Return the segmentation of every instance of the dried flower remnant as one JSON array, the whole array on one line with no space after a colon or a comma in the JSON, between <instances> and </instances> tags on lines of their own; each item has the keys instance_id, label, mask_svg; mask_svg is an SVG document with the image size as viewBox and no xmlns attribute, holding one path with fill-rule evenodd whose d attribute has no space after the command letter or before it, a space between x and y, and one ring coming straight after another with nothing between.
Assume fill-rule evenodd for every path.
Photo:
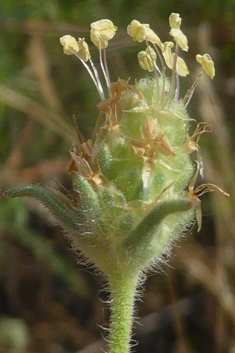
<instances>
[{"instance_id":1,"label":"dried flower remnant","mask_svg":"<svg viewBox=\"0 0 235 353\"><path fill-rule=\"evenodd\" d=\"M184 147L186 151L187 151L190 153L194 151L198 151L199 149L199 141L202 134L206 132L211 132L217 127L211 123L203 122L199 122L201 123L198 123L196 128L192 135L188 137Z\"/></svg>"},{"instance_id":2,"label":"dried flower remnant","mask_svg":"<svg viewBox=\"0 0 235 353\"><path fill-rule=\"evenodd\" d=\"M168 156L174 157L176 154L174 150L170 144L166 136L158 131L160 127L157 127L157 121L150 116L146 116L146 117L141 128L141 139L131 140L130 139L130 143L136 155L143 158L144 163L142 172L142 176L143 186L145 190L148 189L153 176L154 166L157 161L161 164L167 168L171 168L166 164L158 157L159 153L165 156L170 157Z\"/></svg>"},{"instance_id":3,"label":"dried flower remnant","mask_svg":"<svg viewBox=\"0 0 235 353\"><path fill-rule=\"evenodd\" d=\"M196 152L197 154L197 159L198 167L200 174L203 179L204 175L204 166L202 157L199 144L199 141L202 134L207 132L211 132L217 127L211 123L203 122L199 122L201 123L198 123L196 128L192 135L190 137L188 134L187 140L184 147L184 151L188 152L189 153Z\"/></svg>"},{"instance_id":4,"label":"dried flower remnant","mask_svg":"<svg viewBox=\"0 0 235 353\"><path fill-rule=\"evenodd\" d=\"M6 196L13 197L24 196L35 197L45 204L67 233L75 250L80 250L88 260L101 270L109 282L111 315L109 342L109 353L130 353L131 328L136 289L143 280L143 274L163 261L163 256L168 254L174 242L191 227L196 217L199 230L201 226L201 212L199 196L207 192L217 190L227 195L218 187L212 184L203 184L194 189L198 172L201 168L201 157L198 144L200 135L211 128L209 124L199 124L193 134L189 136L189 127L194 119L190 118L186 110L202 72L183 98L180 99L179 76L186 76L189 72L184 60L179 56L180 50L188 51L188 40L180 28L182 20L176 12L169 17L170 33L175 42L162 42L148 24L142 24L135 19L127 26L127 32L134 41L146 44L147 48L138 54L139 63L141 68L153 73L151 77L144 78L133 83L120 78L115 82L111 82L108 67L106 52L109 42L115 35L117 28L109 19L92 22L90 34L91 40L98 50L101 72L107 87L102 84L96 67L92 60L88 46L84 38L76 39L68 35L60 39L65 55L74 54L86 68L97 89L100 99L98 106L99 114L92 139L83 142L77 124L78 139L70 151L71 159L68 171L72 176L75 199L66 201L66 196L57 191L31 186L7 191ZM197 55L197 59L210 77L214 78L214 65L208 54ZM166 67L172 70L170 80L166 75Z\"/></svg>"},{"instance_id":5,"label":"dried flower remnant","mask_svg":"<svg viewBox=\"0 0 235 353\"><path fill-rule=\"evenodd\" d=\"M196 206L195 207L195 213L198 226L198 233L201 229L202 221L202 217L201 202L199 198L201 196L206 193L211 192L218 191L229 198L230 195L222 190L222 189L215 185L210 183L204 184L199 185L195 190L194 186L196 182L199 170L199 163L197 163L197 168L195 173L189 185L187 197L188 197L195 202Z\"/></svg>"}]
</instances>

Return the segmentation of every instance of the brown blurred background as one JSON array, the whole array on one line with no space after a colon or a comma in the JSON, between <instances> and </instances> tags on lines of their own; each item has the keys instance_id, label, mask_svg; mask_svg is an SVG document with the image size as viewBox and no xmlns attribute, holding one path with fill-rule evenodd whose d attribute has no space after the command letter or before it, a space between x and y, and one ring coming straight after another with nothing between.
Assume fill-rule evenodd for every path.
<instances>
[{"instance_id":1,"label":"brown blurred background","mask_svg":"<svg viewBox=\"0 0 235 353\"><path fill-rule=\"evenodd\" d=\"M139 68L136 55L145 46L133 43L126 33L126 27L133 18L151 25L163 41L169 40L168 16L172 12L180 13L183 20L182 29L189 39L190 51L183 55L191 74L181 81L181 94L182 98L197 76L196 54L208 52L215 60L216 76L212 82L205 77L200 81L188 109L190 116L198 121L210 121L219 126L212 134L203 134L200 143L205 169L205 179L198 182L210 182L218 185L231 195L229 199L216 192L202 197L203 220L202 229L198 234L196 224L172 252L172 256L159 273L151 275L146 282L142 300L136 306L140 324L135 324L133 343L138 342L138 346L132 349L139 353L235 353L235 209L234 162L235 151L234 138L235 130L234 109L235 87L235 0L180 0L176 1L146 0L7 0L0 3L0 184L1 194L7 188L34 183L58 187L55 180L71 189L71 179L65 170L69 159L69 150L76 137L72 116L76 116L81 132L85 139L91 137L97 115L98 95L87 73L75 57L64 56L59 40L62 35L69 34L86 38L89 44L89 27L91 22L104 18L112 20L119 30L109 45L107 53L111 80L141 78L146 74ZM12 200L1 198L0 209L0 352L29 353L97 353L104 347L105 332L98 325L107 326L109 312L106 303L108 296L104 289L104 281L94 270L80 265L68 242L49 215L37 202L19 199ZM91 44L90 49L94 63L98 63L98 53Z\"/></svg>"}]
</instances>

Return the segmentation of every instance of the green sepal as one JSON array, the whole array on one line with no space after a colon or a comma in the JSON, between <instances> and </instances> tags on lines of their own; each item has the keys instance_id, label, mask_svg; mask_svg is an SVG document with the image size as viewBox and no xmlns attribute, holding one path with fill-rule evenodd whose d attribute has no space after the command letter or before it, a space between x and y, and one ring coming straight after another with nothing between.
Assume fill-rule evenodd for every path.
<instances>
[{"instance_id":1,"label":"green sepal","mask_svg":"<svg viewBox=\"0 0 235 353\"><path fill-rule=\"evenodd\" d=\"M93 186L87 179L80 175L77 175L74 180L74 189L79 195L82 202L83 207L83 211L87 211L85 212L88 213L88 218L98 220L101 216L99 199L98 194L99 194L98 187L97 185L97 190L95 190Z\"/></svg>"},{"instance_id":2,"label":"green sepal","mask_svg":"<svg viewBox=\"0 0 235 353\"><path fill-rule=\"evenodd\" d=\"M76 223L74 218L75 214L74 210L67 205L66 204L60 193L49 188L47 189L37 185L29 185L31 186L26 186L8 190L4 192L3 196L11 198L24 197L31 197L36 199L40 201L51 213L60 224L65 227L75 230L79 230L79 223ZM76 211L76 218L78 218L79 213Z\"/></svg>"},{"instance_id":3,"label":"green sepal","mask_svg":"<svg viewBox=\"0 0 235 353\"><path fill-rule=\"evenodd\" d=\"M156 207L151 210L140 222L122 246L134 254L137 249L141 249L143 244L149 243L149 242L156 232L156 230L161 224L164 218L169 215L178 212L184 212L191 209L196 205L193 201L186 199L180 199L176 200L165 201L158 203Z\"/></svg>"}]
</instances>

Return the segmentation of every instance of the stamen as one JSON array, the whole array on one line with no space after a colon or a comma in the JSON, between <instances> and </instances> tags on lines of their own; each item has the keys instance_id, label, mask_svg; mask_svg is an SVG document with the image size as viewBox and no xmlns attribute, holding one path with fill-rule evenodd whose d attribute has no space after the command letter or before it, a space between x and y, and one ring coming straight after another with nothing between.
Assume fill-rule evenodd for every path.
<instances>
[{"instance_id":1,"label":"stamen","mask_svg":"<svg viewBox=\"0 0 235 353\"><path fill-rule=\"evenodd\" d=\"M99 77L98 76L98 72L96 77L96 75L94 76L91 70L84 60L80 57L78 53L77 53L71 49L70 49L73 54L80 60L88 72L96 87L101 99L104 99L104 95L102 87L100 83ZM92 67L94 71L94 64ZM91 62L91 59L88 60ZM94 73L95 75L95 70Z\"/></svg>"},{"instance_id":2,"label":"stamen","mask_svg":"<svg viewBox=\"0 0 235 353\"><path fill-rule=\"evenodd\" d=\"M180 84L178 70L176 70L176 82L175 97L175 101L178 101L179 97Z\"/></svg>"},{"instance_id":3,"label":"stamen","mask_svg":"<svg viewBox=\"0 0 235 353\"><path fill-rule=\"evenodd\" d=\"M157 54L160 60L162 69L161 75L162 77L162 90L161 95L160 102L164 100L165 92L165 76L166 66L165 66L162 54L159 49L155 43L152 43Z\"/></svg>"},{"instance_id":4,"label":"stamen","mask_svg":"<svg viewBox=\"0 0 235 353\"><path fill-rule=\"evenodd\" d=\"M196 57L197 62L201 64L202 66L202 67L208 76L212 79L214 78L215 74L214 62L213 61L209 54L205 54L203 55L197 54Z\"/></svg>"},{"instance_id":5,"label":"stamen","mask_svg":"<svg viewBox=\"0 0 235 353\"><path fill-rule=\"evenodd\" d=\"M152 49L149 44L147 40L145 38L146 45L148 49L148 51L147 55L150 59L153 65L153 67L156 77L159 75L160 76L161 76L161 72L157 65L155 60L153 58L151 49ZM155 55L157 54L155 53L154 53Z\"/></svg>"},{"instance_id":6,"label":"stamen","mask_svg":"<svg viewBox=\"0 0 235 353\"><path fill-rule=\"evenodd\" d=\"M103 61L102 54L102 47L101 40L99 40L100 45L99 46L99 53L100 65L105 79L108 90L110 91L110 83L109 72L107 75ZM106 65L107 67L107 62ZM103 50L105 50L104 48Z\"/></svg>"},{"instance_id":7,"label":"stamen","mask_svg":"<svg viewBox=\"0 0 235 353\"><path fill-rule=\"evenodd\" d=\"M149 44L147 40L145 40L147 47L149 50L149 55L151 60L153 64L153 67L155 74L157 86L157 101L159 102L160 86L159 81L158 74L161 75L161 71L160 70L157 66L152 57L150 48ZM157 47L157 46L153 43L152 43L154 47L156 53L157 55L159 51ZM156 47L157 48L157 52L156 49Z\"/></svg>"},{"instance_id":8,"label":"stamen","mask_svg":"<svg viewBox=\"0 0 235 353\"><path fill-rule=\"evenodd\" d=\"M92 67L95 77L101 93L102 93L102 97L100 94L100 96L102 100L105 99L105 94L104 96L103 90L99 77L98 72L92 60L90 58L89 61Z\"/></svg>"},{"instance_id":9,"label":"stamen","mask_svg":"<svg viewBox=\"0 0 235 353\"><path fill-rule=\"evenodd\" d=\"M107 63L106 48L104 48L103 53L104 59L104 63L105 69L107 76L109 84L109 89L111 84L110 77Z\"/></svg>"},{"instance_id":10,"label":"stamen","mask_svg":"<svg viewBox=\"0 0 235 353\"><path fill-rule=\"evenodd\" d=\"M110 94L110 78L107 64L106 53L105 49L108 45L108 41L113 38L118 27L114 26L113 22L107 19L103 19L92 23L91 25L91 29L90 34L91 40L95 45L98 48L99 52L100 65L106 82L107 87ZM103 58L102 55L102 49L103 51Z\"/></svg>"},{"instance_id":11,"label":"stamen","mask_svg":"<svg viewBox=\"0 0 235 353\"><path fill-rule=\"evenodd\" d=\"M176 86L178 78L177 77L178 75L176 67L177 62L178 52L179 47L177 43L176 43L174 59L173 65L172 76L171 83L168 96L167 99L168 104L168 108L170 107L171 103L174 94L175 88L177 91L177 86ZM175 95L176 97L176 92Z\"/></svg>"}]
</instances>

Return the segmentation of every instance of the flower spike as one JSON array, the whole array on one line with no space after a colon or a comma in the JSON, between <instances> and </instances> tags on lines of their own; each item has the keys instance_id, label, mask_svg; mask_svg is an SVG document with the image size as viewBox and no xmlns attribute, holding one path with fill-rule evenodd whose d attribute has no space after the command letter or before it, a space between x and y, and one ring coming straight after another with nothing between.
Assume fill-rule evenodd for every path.
<instances>
[{"instance_id":1,"label":"flower spike","mask_svg":"<svg viewBox=\"0 0 235 353\"><path fill-rule=\"evenodd\" d=\"M139 63L142 68L152 73L150 77L143 78L132 84L120 77L115 83L110 81L106 52L109 40L113 38L117 30L112 21L105 19L91 23L91 40L98 49L99 53L100 67L107 85L106 95L99 78L98 71L92 61L88 46L83 37L77 40L69 35L59 38L66 55L74 54L84 65L91 77L98 91L101 101L97 106L99 113L92 138L84 142L76 122L77 140L70 151L71 161L67 170L73 178L73 197L64 188L65 194L38 186L30 186L6 191L4 196L11 197L27 196L36 198L47 207L65 231L75 250L81 252L90 264L94 264L106 277L110 291L110 307L111 311L108 341L110 353L127 353L131 351L131 329L133 321L134 303L138 286L143 283L143 274L162 263L169 253L173 243L186 233L196 219L200 230L202 218L201 207L199 197L205 193L217 190L227 196L220 188L212 184L203 184L195 188L198 173L204 171L199 145L199 138L204 132L212 130L212 124L200 123L192 135L189 135L193 119L189 117L186 109L202 72L188 91L184 99L180 98L179 76L185 76L189 73L185 61L178 55L180 50L188 51L188 40L180 29L181 19L179 14L173 13L169 16L170 32L176 43L168 42L163 43L150 27L134 19L128 26L126 30L135 42L145 42L147 49L138 54ZM210 77L214 78L214 64L209 55L197 55L197 60ZM166 78L166 66L172 70L171 78ZM198 166L195 170L195 159Z\"/></svg>"}]
</instances>

